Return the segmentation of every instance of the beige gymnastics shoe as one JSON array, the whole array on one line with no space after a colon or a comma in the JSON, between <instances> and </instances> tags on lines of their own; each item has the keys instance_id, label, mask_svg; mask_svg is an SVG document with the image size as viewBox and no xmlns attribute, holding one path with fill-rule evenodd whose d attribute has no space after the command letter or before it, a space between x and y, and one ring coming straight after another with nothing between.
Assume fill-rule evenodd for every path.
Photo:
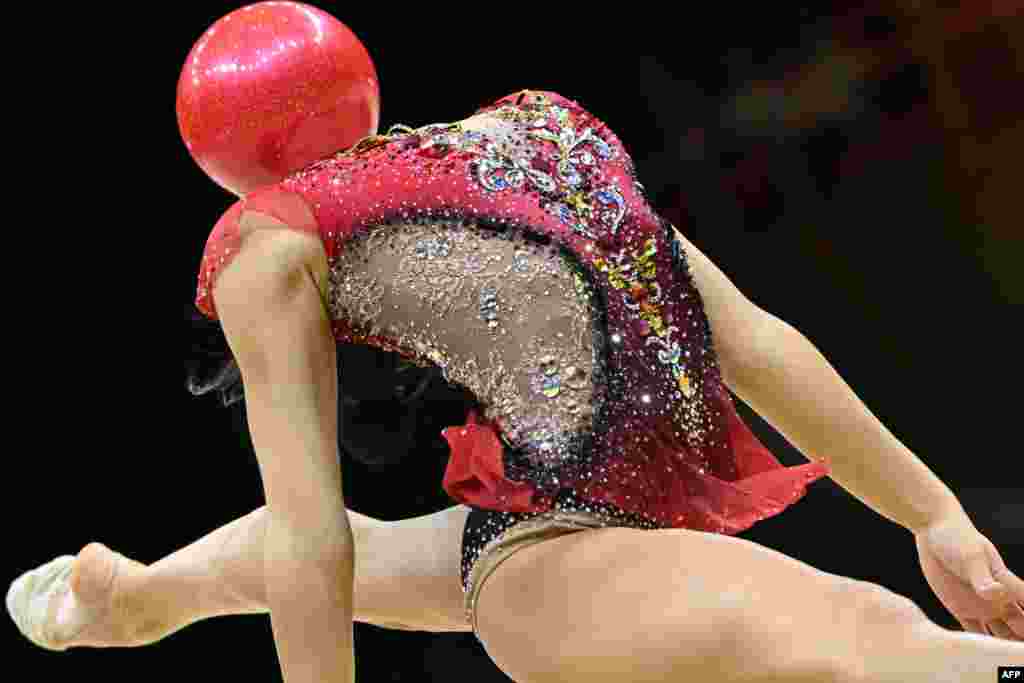
<instances>
[{"instance_id":1,"label":"beige gymnastics shoe","mask_svg":"<svg viewBox=\"0 0 1024 683\"><path fill-rule=\"evenodd\" d=\"M72 624L57 624L58 614L51 614L51 608L55 608L60 601L54 599L70 592L70 579L75 557L66 554L20 576L11 584L6 597L7 610L23 635L38 646L55 651L65 651L68 645L58 644L67 640L65 633Z\"/></svg>"}]
</instances>

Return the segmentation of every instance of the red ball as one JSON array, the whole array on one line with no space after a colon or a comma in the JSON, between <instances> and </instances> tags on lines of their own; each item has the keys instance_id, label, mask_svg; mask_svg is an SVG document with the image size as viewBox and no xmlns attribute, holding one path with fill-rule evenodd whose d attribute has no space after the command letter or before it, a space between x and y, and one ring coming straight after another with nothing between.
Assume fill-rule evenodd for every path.
<instances>
[{"instance_id":1,"label":"red ball","mask_svg":"<svg viewBox=\"0 0 1024 683\"><path fill-rule=\"evenodd\" d=\"M280 181L286 175L375 133L379 122L379 85L374 65L364 46L347 26L318 8L296 2L261 2L235 10L213 24L191 49L179 78L176 105L179 129L192 157L214 181L239 197L261 186Z\"/></svg>"}]
</instances>

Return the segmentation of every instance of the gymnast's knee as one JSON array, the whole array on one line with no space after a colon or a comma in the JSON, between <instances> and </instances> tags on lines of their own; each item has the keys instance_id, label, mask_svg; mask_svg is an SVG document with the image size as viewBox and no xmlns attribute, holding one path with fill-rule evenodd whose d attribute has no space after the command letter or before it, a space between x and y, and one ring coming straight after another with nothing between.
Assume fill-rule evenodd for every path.
<instances>
[{"instance_id":1,"label":"gymnast's knee","mask_svg":"<svg viewBox=\"0 0 1024 683\"><path fill-rule=\"evenodd\" d=\"M862 680L863 663L876 647L899 641L910 631L931 624L924 612L909 599L877 584L841 577L834 577L821 588L792 596L794 608L779 614L769 614L756 610L745 610L738 619L733 642L734 666L745 669L750 680L760 680L759 676L766 676L765 680L807 681L842 683Z\"/></svg>"},{"instance_id":2,"label":"gymnast's knee","mask_svg":"<svg viewBox=\"0 0 1024 683\"><path fill-rule=\"evenodd\" d=\"M912 628L931 623L925 613L913 601L882 586L870 582L850 579L845 579L836 583L830 596L832 604L840 617L844 616L860 627L871 629L891 627L902 628Z\"/></svg>"}]
</instances>

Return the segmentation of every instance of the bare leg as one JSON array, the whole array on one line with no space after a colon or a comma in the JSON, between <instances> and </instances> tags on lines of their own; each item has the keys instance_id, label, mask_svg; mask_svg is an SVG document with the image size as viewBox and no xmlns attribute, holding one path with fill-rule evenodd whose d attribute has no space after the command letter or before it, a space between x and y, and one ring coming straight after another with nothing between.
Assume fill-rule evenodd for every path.
<instances>
[{"instance_id":1,"label":"bare leg","mask_svg":"<svg viewBox=\"0 0 1024 683\"><path fill-rule=\"evenodd\" d=\"M144 642L153 642L202 619L231 614L254 614L267 613L263 573L263 542L267 508L262 507L217 529L193 543L150 565L126 581L120 596L121 618L134 625ZM358 546L360 529L364 535L368 528L356 522L356 515L352 512L350 519Z\"/></svg>"},{"instance_id":2,"label":"bare leg","mask_svg":"<svg viewBox=\"0 0 1024 683\"><path fill-rule=\"evenodd\" d=\"M115 552L100 543L90 543L80 551L73 564L70 580L70 591L65 590L50 598L46 630L50 643L60 647L123 647L150 644L200 619L226 614L266 613L263 580L263 544L265 508L261 508L214 531L192 544L149 566ZM351 519L355 538L360 538L360 530L353 512Z\"/></svg>"},{"instance_id":3,"label":"bare leg","mask_svg":"<svg viewBox=\"0 0 1024 683\"><path fill-rule=\"evenodd\" d=\"M459 506L433 514L394 522L385 522L348 510L356 544L354 620L386 627L440 632L470 630L464 618L459 574L462 530L469 509ZM221 615L267 613L263 581L262 541L266 508L260 508L148 567L125 604L130 606L126 614L137 614L136 623L147 624L143 632L167 635L196 621Z\"/></svg>"},{"instance_id":4,"label":"bare leg","mask_svg":"<svg viewBox=\"0 0 1024 683\"><path fill-rule=\"evenodd\" d=\"M573 683L690 681L820 683L982 683L995 680L996 666L1024 662L1024 643L946 630L934 624L909 600L877 585L828 573L742 538L678 529L656 531L605 529L578 532L525 547L500 565L482 585L477 611L478 633L493 661L518 683Z\"/></svg>"},{"instance_id":5,"label":"bare leg","mask_svg":"<svg viewBox=\"0 0 1024 683\"><path fill-rule=\"evenodd\" d=\"M53 613L62 609L87 611L88 626L65 644L71 647L137 646L152 643L202 619L233 614L262 614L268 612L263 581L263 542L266 508L259 508L147 567L93 542L79 554L71 580L74 593L54 600ZM469 631L463 612L459 572L461 533L469 509L461 506L430 515L394 522L385 522L348 510L356 545L354 620L392 628L433 631Z\"/></svg>"},{"instance_id":6,"label":"bare leg","mask_svg":"<svg viewBox=\"0 0 1024 683\"><path fill-rule=\"evenodd\" d=\"M890 626L877 629L868 642L863 643L863 653L855 663L856 680L867 683L982 683L995 680L997 667L1024 663L1024 644L988 636L947 630L929 622L902 629Z\"/></svg>"}]
</instances>

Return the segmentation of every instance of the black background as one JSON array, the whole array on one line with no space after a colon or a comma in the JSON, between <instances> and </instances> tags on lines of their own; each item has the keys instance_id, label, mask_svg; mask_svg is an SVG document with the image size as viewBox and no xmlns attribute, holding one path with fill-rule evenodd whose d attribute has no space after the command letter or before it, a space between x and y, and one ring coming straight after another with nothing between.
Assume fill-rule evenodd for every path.
<instances>
[{"instance_id":1,"label":"black background","mask_svg":"<svg viewBox=\"0 0 1024 683\"><path fill-rule=\"evenodd\" d=\"M899 15L816 2L814 11L784 1L753 15L748 7L726 3L683 17L648 4L622 7L476 4L366 5L317 3L354 29L374 58L382 88L381 131L398 122L414 126L463 118L480 106L522 88L558 91L603 118L624 141L654 202L759 305L794 325L817 345L873 412L959 495L975 524L997 544L1011 568L1024 574L1024 518L1019 481L1007 475L1018 462L1016 386L1021 374L1014 322L1024 299L983 255L994 242L963 207L971 198L942 171L960 162L934 109L935 66L896 49L903 27ZM262 488L241 408L221 409L213 397L194 398L182 388L180 305L191 301L206 234L233 198L206 178L189 157L178 133L174 107L176 79L190 47L210 24L241 4L206 2L143 6L83 26L79 42L61 54L60 82L51 83L41 139L25 159L22 180L43 223L12 265L32 265L45 253L53 266L19 278L14 306L26 305L15 329L11 373L29 371L9 427L19 438L10 458L7 512L12 543L4 554L6 579L94 540L148 564L262 504ZM102 680L280 680L268 617L247 616L202 621L149 648L52 653L34 647L8 622L5 638L6 665L38 680L63 680L75 675ZM922 578L911 535L824 479L795 507L741 535L827 571L876 582L914 599L938 624L956 626ZM434 635L386 630L356 625L358 678L362 681L506 681L469 633ZM891 55L885 73L854 79L847 105L798 127L779 121L757 84L799 81L802 67L823 59L841 36L851 36L861 52ZM343 460L347 502L354 510L389 520L425 514L449 504L440 486L443 460L428 457L396 468L373 468ZM748 423L786 465L805 459L742 404ZM1002 238L997 250L1019 249L1019 237Z\"/></svg>"}]
</instances>

